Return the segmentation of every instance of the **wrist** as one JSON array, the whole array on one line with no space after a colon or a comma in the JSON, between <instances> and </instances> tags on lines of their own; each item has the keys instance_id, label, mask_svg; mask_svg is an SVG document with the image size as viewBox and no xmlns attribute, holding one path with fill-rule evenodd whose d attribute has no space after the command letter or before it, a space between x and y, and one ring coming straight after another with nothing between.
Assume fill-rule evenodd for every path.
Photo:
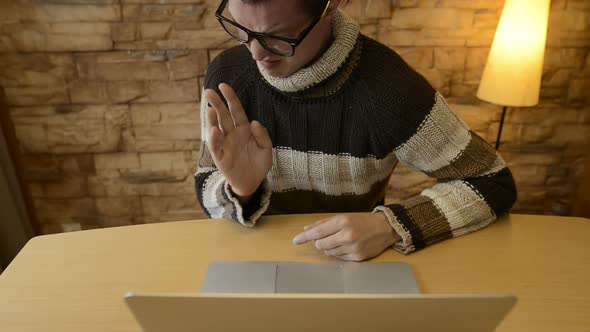
<instances>
[{"instance_id":1,"label":"wrist","mask_svg":"<svg viewBox=\"0 0 590 332\"><path fill-rule=\"evenodd\" d=\"M384 225L384 231L389 235L390 245L392 245L400 241L401 241L401 237L395 230L391 225L388 220L386 215L382 212L379 212L374 214L381 222L382 225Z\"/></svg>"},{"instance_id":2,"label":"wrist","mask_svg":"<svg viewBox=\"0 0 590 332\"><path fill-rule=\"evenodd\" d=\"M243 205L248 203L249 202L256 191L256 188L254 191L245 194L241 192L236 190L229 184L229 189L233 196L238 199L239 203Z\"/></svg>"}]
</instances>

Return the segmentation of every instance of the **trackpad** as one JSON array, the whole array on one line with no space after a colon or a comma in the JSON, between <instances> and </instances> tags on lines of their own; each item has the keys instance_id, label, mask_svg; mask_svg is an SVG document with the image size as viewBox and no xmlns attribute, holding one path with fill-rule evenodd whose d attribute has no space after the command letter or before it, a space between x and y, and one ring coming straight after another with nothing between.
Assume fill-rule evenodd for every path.
<instances>
[{"instance_id":1,"label":"trackpad","mask_svg":"<svg viewBox=\"0 0 590 332\"><path fill-rule=\"evenodd\" d=\"M390 263L307 263L285 262L210 262L201 293L310 293L337 294L341 293L356 294L417 294L419 290L413 273L409 264L396 262Z\"/></svg>"},{"instance_id":2,"label":"trackpad","mask_svg":"<svg viewBox=\"0 0 590 332\"><path fill-rule=\"evenodd\" d=\"M278 269L275 291L277 293L344 293L344 286L341 271L341 266L338 264L317 264L295 263L280 263L277 265Z\"/></svg>"}]
</instances>

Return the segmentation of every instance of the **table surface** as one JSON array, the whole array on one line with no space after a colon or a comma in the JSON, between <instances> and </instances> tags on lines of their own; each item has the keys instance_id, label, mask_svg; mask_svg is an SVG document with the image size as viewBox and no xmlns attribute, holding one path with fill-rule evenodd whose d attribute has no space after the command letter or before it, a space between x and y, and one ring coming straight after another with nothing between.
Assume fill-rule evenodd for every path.
<instances>
[{"instance_id":1,"label":"table surface","mask_svg":"<svg viewBox=\"0 0 590 332\"><path fill-rule=\"evenodd\" d=\"M226 220L200 220L131 226L43 236L32 239L0 276L0 323L4 331L139 331L139 327L123 302L123 296L127 291L156 293L165 292L198 293L210 261L219 260L260 260L310 262L336 261L315 249L311 244L296 246L290 241L307 224L328 215L317 215L264 216L256 228L246 228ZM407 262L412 266L421 290L429 294L515 294L519 302L499 327L497 331L590 331L590 251L587 242L590 237L590 219L548 216L510 215L477 232L440 243L405 257L390 249L372 262L394 261Z\"/></svg>"}]
</instances>

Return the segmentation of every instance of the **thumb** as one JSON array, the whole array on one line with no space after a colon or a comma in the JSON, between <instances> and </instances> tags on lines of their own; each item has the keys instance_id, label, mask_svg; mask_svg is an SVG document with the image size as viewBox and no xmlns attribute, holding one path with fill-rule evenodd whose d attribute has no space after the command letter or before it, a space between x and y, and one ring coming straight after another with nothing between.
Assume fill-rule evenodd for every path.
<instances>
[{"instance_id":1,"label":"thumb","mask_svg":"<svg viewBox=\"0 0 590 332\"><path fill-rule=\"evenodd\" d=\"M252 121L250 125L252 134L257 144L260 148L271 149L272 147L272 142L269 135L268 130L257 121Z\"/></svg>"}]
</instances>

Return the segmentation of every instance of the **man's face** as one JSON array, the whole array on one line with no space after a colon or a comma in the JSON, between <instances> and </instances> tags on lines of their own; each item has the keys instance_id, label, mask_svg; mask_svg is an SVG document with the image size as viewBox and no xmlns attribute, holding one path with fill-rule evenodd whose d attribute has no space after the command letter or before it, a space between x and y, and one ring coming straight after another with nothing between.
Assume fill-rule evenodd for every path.
<instances>
[{"instance_id":1,"label":"man's face","mask_svg":"<svg viewBox=\"0 0 590 332\"><path fill-rule=\"evenodd\" d=\"M294 39L313 22L314 18L302 11L298 1L288 0L274 0L251 4L244 3L240 0L229 0L226 11L230 13L233 20L239 24L252 31L270 34L276 36ZM318 54L322 46L322 42L325 37L325 32L330 30L329 17L325 16L296 48L293 56L285 57L274 54L262 47L258 41L254 39L246 45L250 51L254 60L269 72L273 77L286 77L309 64Z\"/></svg>"}]
</instances>

